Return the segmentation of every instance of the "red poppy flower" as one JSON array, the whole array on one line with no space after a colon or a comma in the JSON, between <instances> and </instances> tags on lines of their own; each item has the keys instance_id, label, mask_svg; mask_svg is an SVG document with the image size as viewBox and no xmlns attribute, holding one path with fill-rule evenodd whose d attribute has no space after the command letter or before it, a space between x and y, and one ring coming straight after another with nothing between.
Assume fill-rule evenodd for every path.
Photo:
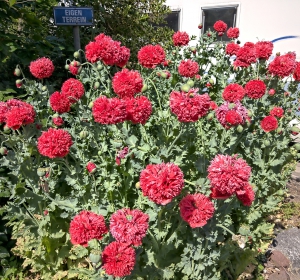
<instances>
[{"instance_id":1,"label":"red poppy flower","mask_svg":"<svg viewBox=\"0 0 300 280\"><path fill-rule=\"evenodd\" d=\"M173 198L179 195L184 185L184 177L183 173L180 168L176 165L172 163L162 163L160 164L150 164L141 172L140 177L140 186L144 196L146 196L151 200L160 205L165 205L172 201Z\"/></svg>"},{"instance_id":2,"label":"red poppy flower","mask_svg":"<svg viewBox=\"0 0 300 280\"><path fill-rule=\"evenodd\" d=\"M296 66L293 74L293 79L294 77L295 81L300 81L300 62L296 62Z\"/></svg>"},{"instance_id":3,"label":"red poppy flower","mask_svg":"<svg viewBox=\"0 0 300 280\"><path fill-rule=\"evenodd\" d=\"M286 77L293 73L296 67L296 63L295 58L296 60L296 55L293 53L289 53L281 56L276 56L274 60L269 64L268 69L269 73L275 76L278 76L282 78Z\"/></svg>"},{"instance_id":4,"label":"red poppy flower","mask_svg":"<svg viewBox=\"0 0 300 280\"><path fill-rule=\"evenodd\" d=\"M233 64L236 67L247 67L256 62L257 58L256 57L255 47L253 43L249 42L248 42L244 44L244 46L239 49L236 54L237 57Z\"/></svg>"},{"instance_id":5,"label":"red poppy flower","mask_svg":"<svg viewBox=\"0 0 300 280\"><path fill-rule=\"evenodd\" d=\"M227 29L227 24L224 22L220 20L218 20L213 26L213 27L217 32L221 32L224 33Z\"/></svg>"},{"instance_id":6,"label":"red poppy flower","mask_svg":"<svg viewBox=\"0 0 300 280\"><path fill-rule=\"evenodd\" d=\"M183 92L179 92L173 91L170 95L170 104L171 112L175 114L180 122L194 122L205 115L206 115L210 108L211 102L210 98L208 94L198 94L196 90L191 89L188 93Z\"/></svg>"},{"instance_id":7,"label":"red poppy flower","mask_svg":"<svg viewBox=\"0 0 300 280\"><path fill-rule=\"evenodd\" d=\"M141 211L137 209L129 210L131 209L120 209L111 216L110 223L110 231L112 235L116 240L117 242L126 243L136 246L140 246L142 244L142 240L146 235L147 230L149 226L148 224L149 220L149 216Z\"/></svg>"},{"instance_id":8,"label":"red poppy flower","mask_svg":"<svg viewBox=\"0 0 300 280\"><path fill-rule=\"evenodd\" d=\"M224 100L229 102L233 102L240 101L242 100L245 94L244 88L241 85L233 83L234 84L229 84L224 90L222 95Z\"/></svg>"},{"instance_id":9,"label":"red poppy flower","mask_svg":"<svg viewBox=\"0 0 300 280\"><path fill-rule=\"evenodd\" d=\"M77 215L73 219L70 224L70 228L69 230L72 244L75 245L79 244L87 248L89 240L96 239L101 240L108 230L105 224L105 220L103 216L97 214L90 211L83 210Z\"/></svg>"},{"instance_id":10,"label":"red poppy flower","mask_svg":"<svg viewBox=\"0 0 300 280\"><path fill-rule=\"evenodd\" d=\"M139 123L144 125L147 121L151 115L152 111L152 105L150 101L147 97L143 96L139 96L141 97L126 99L125 102L126 102L127 120L128 120L135 124Z\"/></svg>"},{"instance_id":11,"label":"red poppy flower","mask_svg":"<svg viewBox=\"0 0 300 280\"><path fill-rule=\"evenodd\" d=\"M60 117L57 117L52 119L53 123L57 126L62 126L64 124L64 120Z\"/></svg>"},{"instance_id":12,"label":"red poppy flower","mask_svg":"<svg viewBox=\"0 0 300 280\"><path fill-rule=\"evenodd\" d=\"M194 77L199 71L199 67L198 63L189 59L185 61L181 61L181 62L178 68L178 71L181 76L188 77Z\"/></svg>"},{"instance_id":13,"label":"red poppy flower","mask_svg":"<svg viewBox=\"0 0 300 280\"><path fill-rule=\"evenodd\" d=\"M163 63L165 60L166 56L163 48L159 45L146 45L139 50L138 55L138 61L143 67L148 68L154 68L159 64Z\"/></svg>"},{"instance_id":14,"label":"red poppy flower","mask_svg":"<svg viewBox=\"0 0 300 280\"><path fill-rule=\"evenodd\" d=\"M135 251L130 245L125 243L121 243L114 241L104 248L102 255L102 266L106 274L111 275L114 277L124 277L130 275L135 266L136 256Z\"/></svg>"},{"instance_id":15,"label":"red poppy flower","mask_svg":"<svg viewBox=\"0 0 300 280\"><path fill-rule=\"evenodd\" d=\"M47 131L44 131L40 137L38 139L38 149L41 155L46 156L50 158L64 157L65 156L69 153L70 148L73 144L71 136L68 132L62 129L55 129L51 128Z\"/></svg>"},{"instance_id":16,"label":"red poppy flower","mask_svg":"<svg viewBox=\"0 0 300 280\"><path fill-rule=\"evenodd\" d=\"M239 51L240 47L239 45L233 42L231 42L227 44L226 47L225 51L226 53L227 54L231 56L233 55L237 55L238 51Z\"/></svg>"},{"instance_id":17,"label":"red poppy flower","mask_svg":"<svg viewBox=\"0 0 300 280\"><path fill-rule=\"evenodd\" d=\"M192 228L201 227L205 225L206 225L208 220L213 217L214 211L214 205L209 199L209 198L204 195L200 193L195 193L197 194L189 194L182 199L179 204L180 209L180 213L183 220L189 223L189 224Z\"/></svg>"},{"instance_id":18,"label":"red poppy flower","mask_svg":"<svg viewBox=\"0 0 300 280\"><path fill-rule=\"evenodd\" d=\"M60 94L58 91L57 91L50 96L50 105L52 110L60 114L69 112L71 109L71 104L69 98L65 95Z\"/></svg>"},{"instance_id":19,"label":"red poppy flower","mask_svg":"<svg viewBox=\"0 0 300 280\"><path fill-rule=\"evenodd\" d=\"M247 206L251 206L251 205L255 198L255 194L253 189L251 185L249 184L247 185L245 185L244 189L236 193L237 198L241 201L243 205Z\"/></svg>"},{"instance_id":20,"label":"red poppy flower","mask_svg":"<svg viewBox=\"0 0 300 280\"><path fill-rule=\"evenodd\" d=\"M174 46L184 46L188 45L188 44L190 40L189 35L185 32L177 31L173 36L173 38L172 36Z\"/></svg>"},{"instance_id":21,"label":"red poppy flower","mask_svg":"<svg viewBox=\"0 0 300 280\"><path fill-rule=\"evenodd\" d=\"M122 71L116 73L113 78L112 81L112 85L115 92L118 95L122 98L128 97L132 97L137 93L141 92L143 85L143 81L141 76L138 71L131 71L127 69L123 69Z\"/></svg>"},{"instance_id":22,"label":"red poppy flower","mask_svg":"<svg viewBox=\"0 0 300 280\"><path fill-rule=\"evenodd\" d=\"M284 111L281 107L275 107L270 111L270 115L276 117L280 118L283 117Z\"/></svg>"},{"instance_id":23,"label":"red poppy flower","mask_svg":"<svg viewBox=\"0 0 300 280\"><path fill-rule=\"evenodd\" d=\"M52 61L50 59L43 57L31 62L29 68L30 71L33 76L39 79L49 78L52 74L54 70L54 66Z\"/></svg>"},{"instance_id":24,"label":"red poppy flower","mask_svg":"<svg viewBox=\"0 0 300 280\"><path fill-rule=\"evenodd\" d=\"M219 154L212 160L210 165L208 168L208 178L213 189L216 189L219 195L229 196L233 194L241 189L244 189L244 186L247 185L251 174L251 168L246 161L236 156L222 155Z\"/></svg>"},{"instance_id":25,"label":"red poppy flower","mask_svg":"<svg viewBox=\"0 0 300 280\"><path fill-rule=\"evenodd\" d=\"M267 60L272 55L273 47L273 43L268 41L260 41L255 44L255 47L256 57L260 59L265 59Z\"/></svg>"},{"instance_id":26,"label":"red poppy flower","mask_svg":"<svg viewBox=\"0 0 300 280\"><path fill-rule=\"evenodd\" d=\"M68 98L68 99L71 104L75 103L83 96L85 91L84 88L83 84L78 80L73 78L70 78L63 83L61 90L61 95L63 95Z\"/></svg>"},{"instance_id":27,"label":"red poppy flower","mask_svg":"<svg viewBox=\"0 0 300 280\"><path fill-rule=\"evenodd\" d=\"M247 96L254 99L258 99L262 97L265 94L266 90L266 86L264 82L260 80L250 80L245 86L245 91Z\"/></svg>"},{"instance_id":28,"label":"red poppy flower","mask_svg":"<svg viewBox=\"0 0 300 280\"><path fill-rule=\"evenodd\" d=\"M96 167L95 163L91 162L88 162L88 164L86 166L87 171L90 173L94 173L96 171L97 165Z\"/></svg>"},{"instance_id":29,"label":"red poppy flower","mask_svg":"<svg viewBox=\"0 0 300 280\"><path fill-rule=\"evenodd\" d=\"M277 119L273 116L268 116L266 117L262 120L260 124L262 129L266 132L269 132L274 130L278 128L278 123Z\"/></svg>"},{"instance_id":30,"label":"red poppy flower","mask_svg":"<svg viewBox=\"0 0 300 280\"><path fill-rule=\"evenodd\" d=\"M242 119L241 125L242 124L244 124L248 118L248 113L246 108L238 101L235 104L234 102L234 107L232 107L232 103L226 102L220 106L216 109L216 116L221 125L227 129L228 129L232 126L227 122L226 117L228 112L231 111L235 111Z\"/></svg>"},{"instance_id":31,"label":"red poppy flower","mask_svg":"<svg viewBox=\"0 0 300 280\"><path fill-rule=\"evenodd\" d=\"M230 27L227 31L227 37L233 39L238 38L239 36L239 28L234 28Z\"/></svg>"},{"instance_id":32,"label":"red poppy flower","mask_svg":"<svg viewBox=\"0 0 300 280\"><path fill-rule=\"evenodd\" d=\"M240 124L243 124L244 122L242 116L234 110L231 110L227 112L225 118L226 122L230 125L228 126L236 126Z\"/></svg>"},{"instance_id":33,"label":"red poppy flower","mask_svg":"<svg viewBox=\"0 0 300 280\"><path fill-rule=\"evenodd\" d=\"M126 105L124 101L117 98L110 98L110 99L105 96L100 97L94 101L94 106L93 104L92 112L95 122L97 122L103 124L114 124L122 122L126 120L127 114L126 109Z\"/></svg>"}]
</instances>

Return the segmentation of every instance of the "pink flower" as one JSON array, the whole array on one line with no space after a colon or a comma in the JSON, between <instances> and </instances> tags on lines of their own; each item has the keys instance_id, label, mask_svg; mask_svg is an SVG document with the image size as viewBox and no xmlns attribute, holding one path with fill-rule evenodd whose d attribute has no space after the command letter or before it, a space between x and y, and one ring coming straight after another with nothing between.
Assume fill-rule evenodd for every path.
<instances>
[{"instance_id":1,"label":"pink flower","mask_svg":"<svg viewBox=\"0 0 300 280\"><path fill-rule=\"evenodd\" d=\"M130 275L135 266L136 256L135 251L129 244L125 243L121 243L114 241L104 248L102 255L102 264L106 274L111 275L114 277L124 277Z\"/></svg>"},{"instance_id":2,"label":"pink flower","mask_svg":"<svg viewBox=\"0 0 300 280\"><path fill-rule=\"evenodd\" d=\"M54 70L54 66L51 60L47 58L43 57L31 62L29 68L30 71L33 76L39 79L49 78L52 74Z\"/></svg>"},{"instance_id":3,"label":"pink flower","mask_svg":"<svg viewBox=\"0 0 300 280\"><path fill-rule=\"evenodd\" d=\"M187 93L183 92L179 92L173 91L170 95L170 104L171 112L176 115L180 122L194 122L205 115L206 115L210 108L210 104L211 100L207 93L201 95L196 92L199 90L192 89Z\"/></svg>"},{"instance_id":4,"label":"pink flower","mask_svg":"<svg viewBox=\"0 0 300 280\"><path fill-rule=\"evenodd\" d=\"M79 74L79 70L81 68L77 66L73 66L71 63L69 66L69 71L74 75L78 75Z\"/></svg>"},{"instance_id":5,"label":"pink flower","mask_svg":"<svg viewBox=\"0 0 300 280\"><path fill-rule=\"evenodd\" d=\"M188 77L194 77L199 71L199 67L198 63L193 61L189 59L185 61L181 61L181 62L178 68L178 71L181 76Z\"/></svg>"},{"instance_id":6,"label":"pink flower","mask_svg":"<svg viewBox=\"0 0 300 280\"><path fill-rule=\"evenodd\" d=\"M100 97L94 101L94 106L93 104L92 112L95 122L97 122L103 124L114 124L122 122L126 120L127 116L126 105L124 101L117 98L110 98L110 99L105 96Z\"/></svg>"},{"instance_id":7,"label":"pink flower","mask_svg":"<svg viewBox=\"0 0 300 280\"><path fill-rule=\"evenodd\" d=\"M121 159L124 159L128 153L129 149L128 147L125 147L117 153L116 160L116 164L119 165L121 164Z\"/></svg>"},{"instance_id":8,"label":"pink flower","mask_svg":"<svg viewBox=\"0 0 300 280\"><path fill-rule=\"evenodd\" d=\"M91 162L88 162L88 164L86 166L87 171L92 174L93 173L95 172L97 167L96 167L95 163Z\"/></svg>"},{"instance_id":9,"label":"pink flower","mask_svg":"<svg viewBox=\"0 0 300 280\"><path fill-rule=\"evenodd\" d=\"M216 116L221 125L227 129L228 129L231 127L227 121L226 118L227 113L230 111L234 111L240 115L242 119L242 123L240 124L244 124L249 117L248 118L248 113L246 108L238 101L237 101L232 109L229 102L226 102L220 106L216 110Z\"/></svg>"},{"instance_id":10,"label":"pink flower","mask_svg":"<svg viewBox=\"0 0 300 280\"><path fill-rule=\"evenodd\" d=\"M112 85L115 92L118 95L122 98L128 97L132 97L137 93L141 92L143 85L143 81L141 75L136 71L129 71L128 69L124 69L121 71L116 73L113 78L112 81Z\"/></svg>"},{"instance_id":11,"label":"pink flower","mask_svg":"<svg viewBox=\"0 0 300 280\"><path fill-rule=\"evenodd\" d=\"M295 81L300 81L300 62L296 62L296 66L293 74L293 79L294 77Z\"/></svg>"},{"instance_id":12,"label":"pink flower","mask_svg":"<svg viewBox=\"0 0 300 280\"><path fill-rule=\"evenodd\" d=\"M148 215L137 209L132 210L124 208L119 210L112 215L110 221L110 231L112 235L116 240L117 242L126 243L135 246L139 246L142 244L142 240L146 235L148 227L149 217Z\"/></svg>"},{"instance_id":13,"label":"pink flower","mask_svg":"<svg viewBox=\"0 0 300 280\"><path fill-rule=\"evenodd\" d=\"M188 45L189 41L190 41L189 36L186 32L177 31L173 36L173 42L174 46L184 46Z\"/></svg>"},{"instance_id":14,"label":"pink flower","mask_svg":"<svg viewBox=\"0 0 300 280\"><path fill-rule=\"evenodd\" d=\"M213 217L214 211L214 206L212 202L204 195L200 193L195 193L197 194L189 194L182 199L179 204L181 217L185 221L193 228L200 227L206 225L208 220Z\"/></svg>"},{"instance_id":15,"label":"pink flower","mask_svg":"<svg viewBox=\"0 0 300 280\"><path fill-rule=\"evenodd\" d=\"M220 20L218 20L213 26L213 27L217 32L221 32L224 33L227 29L227 24L224 22Z\"/></svg>"},{"instance_id":16,"label":"pink flower","mask_svg":"<svg viewBox=\"0 0 300 280\"><path fill-rule=\"evenodd\" d=\"M68 132L62 129L55 129L51 128L47 131L44 131L40 137L38 139L38 151L39 151L41 155L46 156L50 158L64 157L65 156L69 153L70 148L73 144L71 136Z\"/></svg>"},{"instance_id":17,"label":"pink flower","mask_svg":"<svg viewBox=\"0 0 300 280\"><path fill-rule=\"evenodd\" d=\"M184 185L184 177L183 173L180 168L176 165L172 163L162 163L160 164L150 164L141 172L140 177L140 186L144 196L146 196L151 200L160 205L165 205L172 201L173 198L179 195Z\"/></svg>"},{"instance_id":18,"label":"pink flower","mask_svg":"<svg viewBox=\"0 0 300 280\"><path fill-rule=\"evenodd\" d=\"M258 99L262 97L265 94L266 90L266 86L264 82L260 80L250 80L245 86L245 91L247 96L254 99Z\"/></svg>"},{"instance_id":19,"label":"pink flower","mask_svg":"<svg viewBox=\"0 0 300 280\"><path fill-rule=\"evenodd\" d=\"M268 69L269 73L275 76L282 78L286 77L293 73L296 67L296 63L295 58L296 60L296 55L293 53L287 53L287 54L280 56L276 56L274 60L269 64Z\"/></svg>"},{"instance_id":20,"label":"pink flower","mask_svg":"<svg viewBox=\"0 0 300 280\"><path fill-rule=\"evenodd\" d=\"M262 120L260 124L262 129L266 132L269 132L274 130L278 128L278 123L277 119L273 116L268 116L266 117Z\"/></svg>"},{"instance_id":21,"label":"pink flower","mask_svg":"<svg viewBox=\"0 0 300 280\"><path fill-rule=\"evenodd\" d=\"M126 106L127 116L127 120L128 120L135 124L139 123L144 125L150 117L152 112L152 105L150 101L147 97L143 96L139 96L141 97L127 99L125 100Z\"/></svg>"},{"instance_id":22,"label":"pink flower","mask_svg":"<svg viewBox=\"0 0 300 280\"><path fill-rule=\"evenodd\" d=\"M222 155L217 155L211 162L210 166L208 168L208 178L210 182L212 189L216 189L217 193L220 195L224 195L225 198L244 188L248 183L251 173L251 168L246 162L246 161L236 156Z\"/></svg>"},{"instance_id":23,"label":"pink flower","mask_svg":"<svg viewBox=\"0 0 300 280\"><path fill-rule=\"evenodd\" d=\"M235 39L239 37L239 28L234 28L230 27L227 31L227 37L233 39Z\"/></svg>"},{"instance_id":24,"label":"pink flower","mask_svg":"<svg viewBox=\"0 0 300 280\"><path fill-rule=\"evenodd\" d=\"M163 48L159 45L146 45L139 50L138 55L138 61L143 67L148 68L154 68L159 64L164 63L165 61L166 56Z\"/></svg>"},{"instance_id":25,"label":"pink flower","mask_svg":"<svg viewBox=\"0 0 300 280\"><path fill-rule=\"evenodd\" d=\"M96 239L101 240L108 231L107 227L106 227L104 218L102 215L98 215L90 211L83 210L77 215L73 219L70 224L70 228L69 230L72 244L75 245L79 244L87 248L89 240Z\"/></svg>"},{"instance_id":26,"label":"pink flower","mask_svg":"<svg viewBox=\"0 0 300 280\"><path fill-rule=\"evenodd\" d=\"M234 84L229 84L224 90L222 95L224 100L230 102L241 101L243 98L245 94L244 88L241 85L233 83Z\"/></svg>"}]
</instances>

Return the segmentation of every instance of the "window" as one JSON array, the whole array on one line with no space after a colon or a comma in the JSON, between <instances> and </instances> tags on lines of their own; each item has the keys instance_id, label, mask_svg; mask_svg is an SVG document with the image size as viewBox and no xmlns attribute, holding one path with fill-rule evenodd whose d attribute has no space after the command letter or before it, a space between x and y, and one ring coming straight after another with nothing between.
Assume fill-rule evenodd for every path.
<instances>
[{"instance_id":1,"label":"window","mask_svg":"<svg viewBox=\"0 0 300 280\"><path fill-rule=\"evenodd\" d=\"M208 32L209 28L212 32L214 30L213 26L216 21L221 20L225 22L227 24L228 28L233 27L235 27L237 10L238 5L233 5L235 6L224 6L216 7L202 8L202 25L203 23L202 33ZM226 41L230 41L225 32L224 36L218 36L218 40L221 40Z\"/></svg>"},{"instance_id":2,"label":"window","mask_svg":"<svg viewBox=\"0 0 300 280\"><path fill-rule=\"evenodd\" d=\"M167 23L166 26L167 26L176 32L179 30L180 20L180 10L174 10L169 14L167 15L166 19L165 19Z\"/></svg>"},{"instance_id":3,"label":"window","mask_svg":"<svg viewBox=\"0 0 300 280\"><path fill-rule=\"evenodd\" d=\"M168 27L176 32L180 29L180 9L176 10L172 10L172 12L168 14L165 18L165 21L167 22L158 25L154 24L153 25L153 26L162 27Z\"/></svg>"}]
</instances>

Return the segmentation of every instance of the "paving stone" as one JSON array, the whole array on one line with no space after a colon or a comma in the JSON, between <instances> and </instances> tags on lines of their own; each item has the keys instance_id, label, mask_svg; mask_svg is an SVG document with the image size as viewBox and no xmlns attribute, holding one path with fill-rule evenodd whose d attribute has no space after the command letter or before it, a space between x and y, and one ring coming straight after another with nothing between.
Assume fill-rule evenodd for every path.
<instances>
[{"instance_id":1,"label":"paving stone","mask_svg":"<svg viewBox=\"0 0 300 280\"><path fill-rule=\"evenodd\" d=\"M281 251L290 261L291 262L292 272L293 272L297 275L299 275L300 269L300 229L296 228L293 228L289 229L279 233L276 237L273 243L273 248L277 250L277 251Z\"/></svg>"},{"instance_id":2,"label":"paving stone","mask_svg":"<svg viewBox=\"0 0 300 280\"><path fill-rule=\"evenodd\" d=\"M287 273L283 270L281 270L281 271L270 274L268 279L271 280L290 280L290 279Z\"/></svg>"},{"instance_id":3,"label":"paving stone","mask_svg":"<svg viewBox=\"0 0 300 280\"><path fill-rule=\"evenodd\" d=\"M270 260L275 266L280 267L288 268L290 266L290 262L285 255L281 252L277 250L273 250L270 256Z\"/></svg>"}]
</instances>

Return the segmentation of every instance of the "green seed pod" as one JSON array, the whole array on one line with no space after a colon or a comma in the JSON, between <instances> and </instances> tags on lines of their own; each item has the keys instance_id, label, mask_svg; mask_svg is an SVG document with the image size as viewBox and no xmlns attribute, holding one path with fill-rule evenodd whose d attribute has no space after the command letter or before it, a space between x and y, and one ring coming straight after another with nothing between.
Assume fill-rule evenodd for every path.
<instances>
[{"instance_id":1,"label":"green seed pod","mask_svg":"<svg viewBox=\"0 0 300 280\"><path fill-rule=\"evenodd\" d=\"M88 132L85 130L84 130L80 132L79 135L81 139L84 139L88 136Z\"/></svg>"},{"instance_id":2,"label":"green seed pod","mask_svg":"<svg viewBox=\"0 0 300 280\"><path fill-rule=\"evenodd\" d=\"M215 83L213 79L211 79L213 78L209 79L209 83L212 85L214 85L214 83Z\"/></svg>"},{"instance_id":3,"label":"green seed pod","mask_svg":"<svg viewBox=\"0 0 300 280\"><path fill-rule=\"evenodd\" d=\"M187 84L185 84L181 86L181 90L185 92L188 92L190 90L190 86Z\"/></svg>"},{"instance_id":4,"label":"green seed pod","mask_svg":"<svg viewBox=\"0 0 300 280\"><path fill-rule=\"evenodd\" d=\"M0 154L2 155L6 155L7 153L7 148L5 147L1 147L0 150Z\"/></svg>"},{"instance_id":5,"label":"green seed pod","mask_svg":"<svg viewBox=\"0 0 300 280\"><path fill-rule=\"evenodd\" d=\"M67 63L65 66L66 71L67 70L69 70L69 65Z\"/></svg>"},{"instance_id":6,"label":"green seed pod","mask_svg":"<svg viewBox=\"0 0 300 280\"><path fill-rule=\"evenodd\" d=\"M98 89L100 87L100 83L99 82L95 82L94 87L94 89Z\"/></svg>"},{"instance_id":7,"label":"green seed pod","mask_svg":"<svg viewBox=\"0 0 300 280\"><path fill-rule=\"evenodd\" d=\"M5 134L9 134L11 131L11 130L6 124L3 128L3 130Z\"/></svg>"},{"instance_id":8,"label":"green seed pod","mask_svg":"<svg viewBox=\"0 0 300 280\"><path fill-rule=\"evenodd\" d=\"M58 115L57 113L53 115L52 118L56 118L59 117L59 113Z\"/></svg>"},{"instance_id":9,"label":"green seed pod","mask_svg":"<svg viewBox=\"0 0 300 280\"><path fill-rule=\"evenodd\" d=\"M96 264L100 262L101 259L100 254L99 252L99 254L95 254L91 253L89 256L90 259L92 263Z\"/></svg>"},{"instance_id":10,"label":"green seed pod","mask_svg":"<svg viewBox=\"0 0 300 280\"><path fill-rule=\"evenodd\" d=\"M244 132L243 131L243 126L239 125L237 127L237 131L240 133Z\"/></svg>"},{"instance_id":11,"label":"green seed pod","mask_svg":"<svg viewBox=\"0 0 300 280\"><path fill-rule=\"evenodd\" d=\"M295 132L299 133L300 131L300 129L296 126L292 126L290 130L293 132Z\"/></svg>"},{"instance_id":12,"label":"green seed pod","mask_svg":"<svg viewBox=\"0 0 300 280\"><path fill-rule=\"evenodd\" d=\"M97 70L102 70L103 69L103 65L102 64L98 64L100 65L97 65Z\"/></svg>"},{"instance_id":13,"label":"green seed pod","mask_svg":"<svg viewBox=\"0 0 300 280\"><path fill-rule=\"evenodd\" d=\"M90 108L92 108L94 104L94 103L95 102L91 101L88 106Z\"/></svg>"},{"instance_id":14,"label":"green seed pod","mask_svg":"<svg viewBox=\"0 0 300 280\"><path fill-rule=\"evenodd\" d=\"M16 85L18 85L22 84L22 80L18 79L17 81L16 79Z\"/></svg>"},{"instance_id":15,"label":"green seed pod","mask_svg":"<svg viewBox=\"0 0 300 280\"><path fill-rule=\"evenodd\" d=\"M236 105L234 103L230 103L228 106L230 110L231 109L235 108Z\"/></svg>"},{"instance_id":16,"label":"green seed pod","mask_svg":"<svg viewBox=\"0 0 300 280\"><path fill-rule=\"evenodd\" d=\"M42 89L42 91L47 91L47 87L45 86L43 86Z\"/></svg>"},{"instance_id":17,"label":"green seed pod","mask_svg":"<svg viewBox=\"0 0 300 280\"><path fill-rule=\"evenodd\" d=\"M137 182L135 186L136 186L137 189L140 189L140 182Z\"/></svg>"},{"instance_id":18,"label":"green seed pod","mask_svg":"<svg viewBox=\"0 0 300 280\"><path fill-rule=\"evenodd\" d=\"M248 110L247 112L249 117L252 117L253 115L252 111Z\"/></svg>"},{"instance_id":19,"label":"green seed pod","mask_svg":"<svg viewBox=\"0 0 300 280\"><path fill-rule=\"evenodd\" d=\"M14 71L14 75L19 77L21 74L21 72L19 68L16 68Z\"/></svg>"},{"instance_id":20,"label":"green seed pod","mask_svg":"<svg viewBox=\"0 0 300 280\"><path fill-rule=\"evenodd\" d=\"M167 78L167 73L165 72L161 72L160 75L162 78Z\"/></svg>"},{"instance_id":21,"label":"green seed pod","mask_svg":"<svg viewBox=\"0 0 300 280\"><path fill-rule=\"evenodd\" d=\"M101 156L102 154L102 152L100 151L98 151L98 156Z\"/></svg>"},{"instance_id":22,"label":"green seed pod","mask_svg":"<svg viewBox=\"0 0 300 280\"><path fill-rule=\"evenodd\" d=\"M75 51L73 55L74 57L75 58L79 58L80 54L77 50L76 53Z\"/></svg>"},{"instance_id":23,"label":"green seed pod","mask_svg":"<svg viewBox=\"0 0 300 280\"><path fill-rule=\"evenodd\" d=\"M209 113L206 117L207 120L212 120L214 116L214 113L210 112L212 113Z\"/></svg>"},{"instance_id":24,"label":"green seed pod","mask_svg":"<svg viewBox=\"0 0 300 280\"><path fill-rule=\"evenodd\" d=\"M141 91L142 93L146 91L148 88L147 84L144 84Z\"/></svg>"},{"instance_id":25,"label":"green seed pod","mask_svg":"<svg viewBox=\"0 0 300 280\"><path fill-rule=\"evenodd\" d=\"M45 168L38 168L37 171L37 175L40 177L42 177L46 175L46 171Z\"/></svg>"},{"instance_id":26,"label":"green seed pod","mask_svg":"<svg viewBox=\"0 0 300 280\"><path fill-rule=\"evenodd\" d=\"M195 86L194 85L194 81L190 79L189 79L186 84L190 86L191 87Z\"/></svg>"},{"instance_id":27,"label":"green seed pod","mask_svg":"<svg viewBox=\"0 0 300 280\"><path fill-rule=\"evenodd\" d=\"M266 140L263 142L266 147L270 146L270 144L271 144L269 140Z\"/></svg>"},{"instance_id":28,"label":"green seed pod","mask_svg":"<svg viewBox=\"0 0 300 280\"><path fill-rule=\"evenodd\" d=\"M278 127L276 131L278 134L282 134L283 130L280 126L279 129Z\"/></svg>"},{"instance_id":29,"label":"green seed pod","mask_svg":"<svg viewBox=\"0 0 300 280\"><path fill-rule=\"evenodd\" d=\"M296 143L293 147L297 150L299 151L300 149L300 143Z\"/></svg>"}]
</instances>

